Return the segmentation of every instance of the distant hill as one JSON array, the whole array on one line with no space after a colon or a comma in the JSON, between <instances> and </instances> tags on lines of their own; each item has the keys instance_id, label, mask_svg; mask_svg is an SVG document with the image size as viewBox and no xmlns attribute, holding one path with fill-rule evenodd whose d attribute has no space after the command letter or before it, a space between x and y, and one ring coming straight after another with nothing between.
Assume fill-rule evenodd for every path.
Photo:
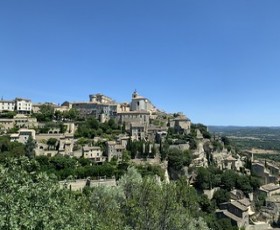
<instances>
[{"instance_id":1,"label":"distant hill","mask_svg":"<svg viewBox=\"0 0 280 230\"><path fill-rule=\"evenodd\" d=\"M242 126L208 126L209 132L211 133L229 137L230 140L237 145L240 149L245 150L256 148L271 150L275 150L280 151L280 127L254 127L250 126L246 127Z\"/></svg>"}]
</instances>

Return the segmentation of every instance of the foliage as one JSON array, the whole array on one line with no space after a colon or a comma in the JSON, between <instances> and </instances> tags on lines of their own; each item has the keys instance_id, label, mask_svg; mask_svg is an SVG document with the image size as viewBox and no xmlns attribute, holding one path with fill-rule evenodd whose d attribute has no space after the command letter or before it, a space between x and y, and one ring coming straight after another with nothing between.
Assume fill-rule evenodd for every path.
<instances>
[{"instance_id":1,"label":"foliage","mask_svg":"<svg viewBox=\"0 0 280 230\"><path fill-rule=\"evenodd\" d=\"M175 183L166 184L164 183L161 185L151 177L142 178L140 174L133 168L129 168L127 174L119 180L119 185L124 191L126 201L124 207L124 217L126 221L132 229L204 229L208 229L206 225L202 219L194 220L192 216L191 207L197 212L199 207L195 203L194 195L196 195L195 190L184 183L179 184Z\"/></svg>"},{"instance_id":2,"label":"foliage","mask_svg":"<svg viewBox=\"0 0 280 230\"><path fill-rule=\"evenodd\" d=\"M82 197L78 197L66 190L61 190L56 182L45 174L36 172L36 162L27 160L26 158L19 158L6 162L6 166L1 165L0 168L1 173L0 182L0 187L1 191L0 198L0 229L73 229L90 228L86 221L87 220L83 205L78 205L85 199Z\"/></svg>"},{"instance_id":3,"label":"foliage","mask_svg":"<svg viewBox=\"0 0 280 230\"><path fill-rule=\"evenodd\" d=\"M164 177L165 173L163 169L158 165L144 164L146 165L141 165L135 166L140 174L144 177L147 176L151 176L155 175L159 176L163 181L164 179Z\"/></svg>"},{"instance_id":4,"label":"foliage","mask_svg":"<svg viewBox=\"0 0 280 230\"><path fill-rule=\"evenodd\" d=\"M199 167L197 170L197 174L195 186L198 189L202 190L207 189L211 189L220 185L221 183L221 174L222 172L218 169L214 167L204 168L203 167Z\"/></svg>"},{"instance_id":5,"label":"foliage","mask_svg":"<svg viewBox=\"0 0 280 230\"><path fill-rule=\"evenodd\" d=\"M37 118L38 122L51 122L53 120L54 114L54 107L48 104L45 104L40 107L40 111L38 113L34 113L33 116Z\"/></svg>"},{"instance_id":6,"label":"foliage","mask_svg":"<svg viewBox=\"0 0 280 230\"><path fill-rule=\"evenodd\" d=\"M21 156L25 155L25 148L23 144L18 142L10 142L10 138L7 136L0 136L0 155L1 157L10 156Z\"/></svg>"},{"instance_id":7,"label":"foliage","mask_svg":"<svg viewBox=\"0 0 280 230\"><path fill-rule=\"evenodd\" d=\"M209 131L208 130L207 126L206 126L202 124L198 123L199 124L192 124L191 127L192 130L199 129L203 137L203 138L210 139L211 137L211 135ZM193 134L193 135L197 135L195 134L197 133Z\"/></svg>"},{"instance_id":8,"label":"foliage","mask_svg":"<svg viewBox=\"0 0 280 230\"><path fill-rule=\"evenodd\" d=\"M118 230L129 229L159 229L163 230L172 229L188 229L192 230L197 229L205 230L209 228L201 217L195 218L193 214L199 212L198 205L191 206L195 211L191 212L190 205L194 205L196 192L185 184L178 184L174 183L166 184L160 184L152 177L143 177L133 168L129 168L126 175L121 178L117 187L106 187L100 186L92 188L87 188L84 193L75 193L60 187L54 179L38 171L39 167L36 161L31 161L26 158L7 160L6 165L0 165L1 176L0 179L0 187L1 191L0 198L0 229L101 229L114 229Z\"/></svg>"},{"instance_id":9,"label":"foliage","mask_svg":"<svg viewBox=\"0 0 280 230\"><path fill-rule=\"evenodd\" d=\"M168 167L172 168L176 170L180 170L185 166L189 166L191 162L191 156L189 151L187 150L183 151L176 148L170 148L168 152L168 158L167 156L168 162Z\"/></svg>"},{"instance_id":10,"label":"foliage","mask_svg":"<svg viewBox=\"0 0 280 230\"><path fill-rule=\"evenodd\" d=\"M2 111L0 114L0 118L4 118L11 119L16 115L16 112L14 111L6 111L8 112Z\"/></svg>"},{"instance_id":11,"label":"foliage","mask_svg":"<svg viewBox=\"0 0 280 230\"><path fill-rule=\"evenodd\" d=\"M53 122L52 121L44 123L44 126L39 128L38 129L38 133L47 133L52 129L59 129L59 133L63 133L67 130L66 129L65 125L61 122Z\"/></svg>"},{"instance_id":12,"label":"foliage","mask_svg":"<svg viewBox=\"0 0 280 230\"><path fill-rule=\"evenodd\" d=\"M121 127L119 127L116 123L114 119L110 119L110 120L103 123L100 122L96 119L92 117L89 118L82 122L78 123L78 128L76 132L75 133L75 137L77 138L81 137L88 138L93 138L96 136L112 135L116 135L122 133Z\"/></svg>"},{"instance_id":13,"label":"foliage","mask_svg":"<svg viewBox=\"0 0 280 230\"><path fill-rule=\"evenodd\" d=\"M223 147L221 143L220 142L215 140L216 141L212 141L213 149L213 151L218 151L218 152L222 151Z\"/></svg>"},{"instance_id":14,"label":"foliage","mask_svg":"<svg viewBox=\"0 0 280 230\"><path fill-rule=\"evenodd\" d=\"M245 175L241 175L236 172L231 170L227 170L223 172L216 168L211 166L212 167L206 168L198 168L197 170L197 174L195 186L198 189L202 190L206 189L210 189L214 187L220 187L226 190L226 191L230 191L235 188L242 190L245 194L252 193L250 192L255 191L259 188L260 184L259 179L255 177Z\"/></svg>"},{"instance_id":15,"label":"foliage","mask_svg":"<svg viewBox=\"0 0 280 230\"><path fill-rule=\"evenodd\" d=\"M57 141L59 141L55 138L50 138L47 140L47 144L49 148L55 149L56 147Z\"/></svg>"},{"instance_id":16,"label":"foliage","mask_svg":"<svg viewBox=\"0 0 280 230\"><path fill-rule=\"evenodd\" d=\"M213 196L213 200L214 200L217 206L222 203L229 201L230 197L230 196L229 192L223 189L219 189L219 190L215 192Z\"/></svg>"},{"instance_id":17,"label":"foliage","mask_svg":"<svg viewBox=\"0 0 280 230\"><path fill-rule=\"evenodd\" d=\"M32 136L30 135L27 140L26 144L25 145L25 152L26 156L28 156L30 158L34 156L34 152L36 145L36 143Z\"/></svg>"}]
</instances>

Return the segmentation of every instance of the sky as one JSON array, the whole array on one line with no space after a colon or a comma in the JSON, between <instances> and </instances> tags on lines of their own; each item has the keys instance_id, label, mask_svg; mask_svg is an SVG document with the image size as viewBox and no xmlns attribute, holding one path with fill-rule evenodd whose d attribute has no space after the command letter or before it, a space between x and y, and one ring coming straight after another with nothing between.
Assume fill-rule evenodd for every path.
<instances>
[{"instance_id":1,"label":"sky","mask_svg":"<svg viewBox=\"0 0 280 230\"><path fill-rule=\"evenodd\" d=\"M4 99L13 99L17 97L29 98L34 102L48 102L61 103L65 101L88 101L88 94L102 93L120 102L129 102L135 88L139 94L148 98L160 109L169 112L183 112L195 123L210 125L275 126L280 126L280 25L280 0L167 0L27 0L0 1L0 96Z\"/></svg>"}]
</instances>

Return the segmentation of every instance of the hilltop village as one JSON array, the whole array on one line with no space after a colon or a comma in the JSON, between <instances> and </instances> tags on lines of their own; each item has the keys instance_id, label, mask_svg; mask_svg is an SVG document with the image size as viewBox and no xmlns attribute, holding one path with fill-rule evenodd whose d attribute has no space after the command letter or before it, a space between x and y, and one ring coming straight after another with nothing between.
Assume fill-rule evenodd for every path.
<instances>
[{"instance_id":1,"label":"hilltop village","mask_svg":"<svg viewBox=\"0 0 280 230\"><path fill-rule=\"evenodd\" d=\"M271 162L263 162L254 160L253 154L249 156L240 152L232 145L227 137L219 136L209 133L207 127L201 124L193 124L187 116L181 113L168 113L158 110L149 99L140 95L134 90L129 103L119 103L109 97L102 94L95 94L89 95L89 101L83 102L65 102L60 105L49 103L33 103L30 99L16 98L12 100L0 100L0 130L1 134L0 149L2 155L6 152L14 156L25 155L35 158L41 164L46 166L47 172L51 166L60 180L60 184L72 190L79 190L88 185L93 186L103 184L107 186L117 186L119 177L123 174L123 168L127 169L129 165L133 165L144 175L156 175L158 180L167 183L172 180L183 179L185 183L193 187L202 198L198 202L200 206L199 210L212 215L217 219L226 219L233 229L269 229L274 225L279 224L280 199L279 168ZM208 219L208 227L215 229L212 222ZM83 170L76 165L86 166Z\"/></svg>"}]
</instances>

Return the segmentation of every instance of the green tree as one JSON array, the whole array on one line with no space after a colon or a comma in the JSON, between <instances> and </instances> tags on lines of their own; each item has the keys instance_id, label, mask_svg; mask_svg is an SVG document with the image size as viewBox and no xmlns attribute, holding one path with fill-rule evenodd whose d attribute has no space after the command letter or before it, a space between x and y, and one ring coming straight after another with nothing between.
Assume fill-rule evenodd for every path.
<instances>
[{"instance_id":1,"label":"green tree","mask_svg":"<svg viewBox=\"0 0 280 230\"><path fill-rule=\"evenodd\" d=\"M221 182L223 186L227 191L231 191L235 186L236 185L237 175L234 171L230 170L226 170L222 175L221 178Z\"/></svg>"},{"instance_id":2,"label":"green tree","mask_svg":"<svg viewBox=\"0 0 280 230\"><path fill-rule=\"evenodd\" d=\"M215 201L216 205L218 205L225 202L229 201L230 197L230 196L229 192L223 189L219 189L219 190L215 192L213 196L213 200Z\"/></svg>"},{"instance_id":3,"label":"green tree","mask_svg":"<svg viewBox=\"0 0 280 230\"><path fill-rule=\"evenodd\" d=\"M33 114L33 116L35 116L39 122L49 122L53 120L54 116L54 108L53 106L48 104L45 104L40 107L40 111L37 113Z\"/></svg>"},{"instance_id":4,"label":"green tree","mask_svg":"<svg viewBox=\"0 0 280 230\"><path fill-rule=\"evenodd\" d=\"M51 149L56 149L57 141L59 141L55 138L49 138L47 141L48 148Z\"/></svg>"},{"instance_id":5,"label":"green tree","mask_svg":"<svg viewBox=\"0 0 280 230\"><path fill-rule=\"evenodd\" d=\"M34 151L36 146L36 142L35 141L32 137L31 135L30 135L25 145L25 152L26 156L28 156L30 158L34 156Z\"/></svg>"},{"instance_id":6,"label":"green tree","mask_svg":"<svg viewBox=\"0 0 280 230\"><path fill-rule=\"evenodd\" d=\"M85 207L80 205L81 203L85 203L85 199L79 195L79 197L69 191L60 188L56 181L43 173L37 173L38 168L33 166L37 163L26 158L14 158L7 161L5 167L0 165L1 176L0 181L0 187L1 191L0 198L0 228L3 229L90 229L91 226L88 222L89 216L86 212Z\"/></svg>"},{"instance_id":7,"label":"green tree","mask_svg":"<svg viewBox=\"0 0 280 230\"><path fill-rule=\"evenodd\" d=\"M191 162L191 158L190 153L188 150L184 151L182 151L176 148L171 148L168 153L168 167L172 168L176 170L181 170L184 166L188 166Z\"/></svg>"}]
</instances>

